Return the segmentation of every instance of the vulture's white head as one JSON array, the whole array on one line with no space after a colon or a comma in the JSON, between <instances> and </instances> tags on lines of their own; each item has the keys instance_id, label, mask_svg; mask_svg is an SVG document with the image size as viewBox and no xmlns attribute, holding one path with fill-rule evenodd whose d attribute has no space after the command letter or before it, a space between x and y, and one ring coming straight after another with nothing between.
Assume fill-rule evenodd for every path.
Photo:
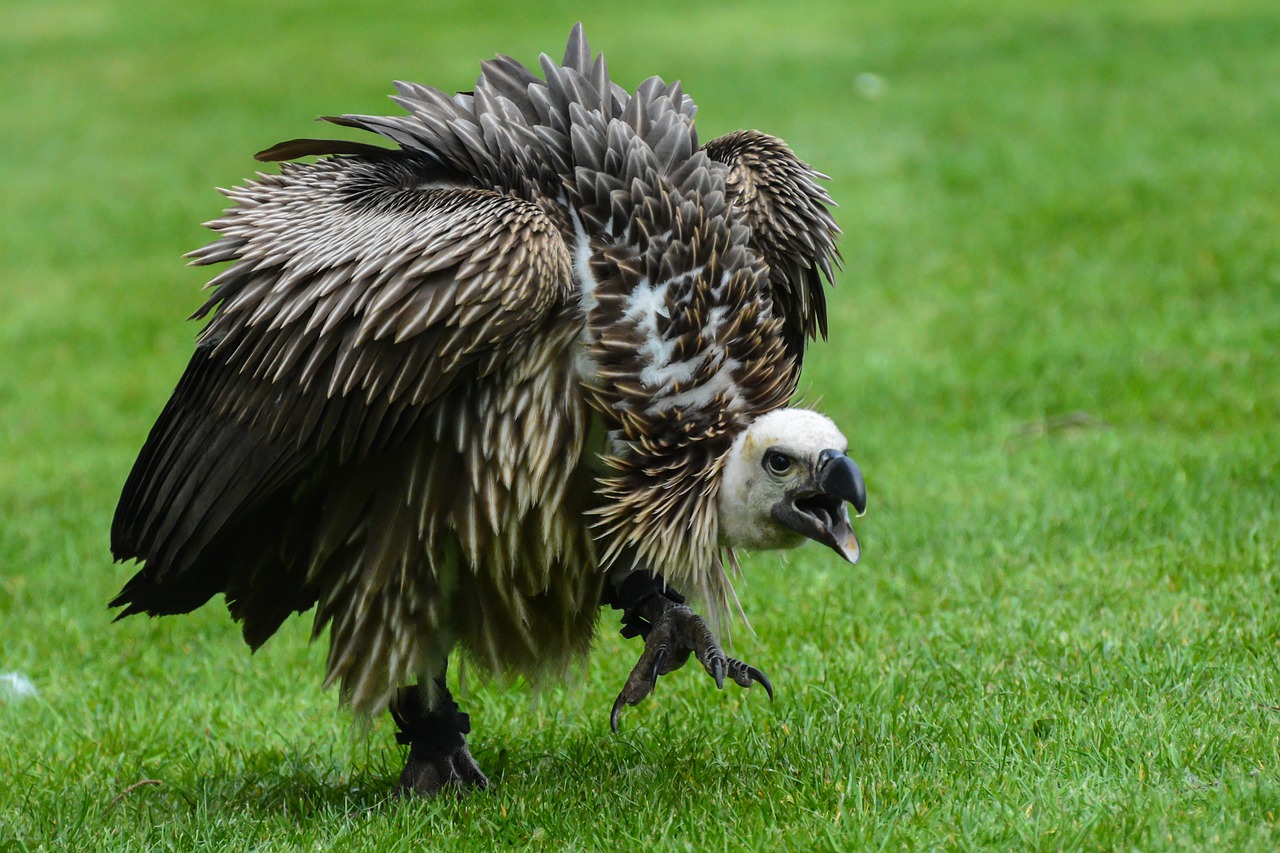
<instances>
[{"instance_id":1,"label":"vulture's white head","mask_svg":"<svg viewBox=\"0 0 1280 853\"><path fill-rule=\"evenodd\" d=\"M756 419L737 438L728 455L718 495L718 516L721 545L751 549L780 549L796 547L807 538L823 543L854 564L859 560L860 547L850 523L846 502L852 503L860 517L866 510L866 490L859 467L846 455L847 440L828 417L809 410L789 408L772 411Z\"/></svg>"}]
</instances>

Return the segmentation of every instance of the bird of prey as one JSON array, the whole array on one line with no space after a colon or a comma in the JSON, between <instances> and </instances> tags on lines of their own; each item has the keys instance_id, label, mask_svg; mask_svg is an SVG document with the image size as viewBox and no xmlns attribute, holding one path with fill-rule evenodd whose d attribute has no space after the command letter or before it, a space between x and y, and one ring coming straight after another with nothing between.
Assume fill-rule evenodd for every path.
<instances>
[{"instance_id":1,"label":"bird of prey","mask_svg":"<svg viewBox=\"0 0 1280 853\"><path fill-rule=\"evenodd\" d=\"M487 784L466 746L471 723L445 688L445 669L454 648L487 671L545 681L588 651L601 608L620 609L624 636L641 636L646 646L612 708L611 724L692 654L716 681L773 689L761 671L725 654L708 623L683 602L687 592L720 616L733 602L734 549L788 548L812 538L854 562L860 554L846 505L865 511L865 486L844 437L827 416L789 406L807 341L827 333L824 287L840 257L822 178L776 138L747 130L699 144L691 98L656 76L631 92L616 84L577 26L560 63L542 55L540 76L507 56L485 62L473 91L450 95L423 85L396 83L403 116L330 116L330 122L375 133L383 144L298 138L257 155L282 166L225 192L234 204L209 225L218 238L191 256L198 265L224 264L195 318L207 318L193 356L148 438L123 489L111 531L113 556L143 563L112 603L123 615L188 613L221 592L248 645L257 649L291 614L315 608L314 635L330 634L326 679L357 714L390 710L409 753L398 789L426 795Z\"/></svg>"}]
</instances>

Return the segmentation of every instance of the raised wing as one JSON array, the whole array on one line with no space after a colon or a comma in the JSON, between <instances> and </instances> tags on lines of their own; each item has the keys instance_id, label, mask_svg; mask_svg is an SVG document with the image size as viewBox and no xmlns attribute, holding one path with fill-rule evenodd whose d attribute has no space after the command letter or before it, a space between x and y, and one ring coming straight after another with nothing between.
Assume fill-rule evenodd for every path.
<instances>
[{"instance_id":1,"label":"raised wing","mask_svg":"<svg viewBox=\"0 0 1280 853\"><path fill-rule=\"evenodd\" d=\"M757 131L738 131L709 141L703 149L709 157L731 168L725 184L726 200L750 229L750 246L762 255L770 268L769 280L775 309L783 319L784 341L798 371L807 341L827 336L826 301L822 279L830 283L841 259L835 242L840 230L827 208L834 203L817 180L825 177L797 158L782 141Z\"/></svg>"},{"instance_id":2,"label":"raised wing","mask_svg":"<svg viewBox=\"0 0 1280 853\"><path fill-rule=\"evenodd\" d=\"M232 263L210 283L215 292L195 317L212 315L186 372L144 446L124 489L112 527L112 550L117 559L137 558L148 563L112 603L132 612L186 612L222 589L227 569L211 563L220 541L250 522L256 508L288 502L298 484L343 461L398 440L436 400L459 383L499 370L516 345L543 330L553 309L571 289L570 257L558 233L537 206L509 195L478 189L444 176L436 161L400 151L338 158L307 165L293 164L226 193L237 204L209 226L223 236L192 255L196 264Z\"/></svg>"}]
</instances>

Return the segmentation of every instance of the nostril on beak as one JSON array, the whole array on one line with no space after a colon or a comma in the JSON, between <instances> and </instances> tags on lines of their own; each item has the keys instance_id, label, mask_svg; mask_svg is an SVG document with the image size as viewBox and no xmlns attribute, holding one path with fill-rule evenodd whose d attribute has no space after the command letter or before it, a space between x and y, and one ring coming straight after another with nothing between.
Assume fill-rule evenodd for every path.
<instances>
[{"instance_id":1,"label":"nostril on beak","mask_svg":"<svg viewBox=\"0 0 1280 853\"><path fill-rule=\"evenodd\" d=\"M862 474L858 465L846 455L833 449L821 451L819 457L818 478L820 487L825 494L834 496L851 503L860 517L866 510L866 490Z\"/></svg>"}]
</instances>

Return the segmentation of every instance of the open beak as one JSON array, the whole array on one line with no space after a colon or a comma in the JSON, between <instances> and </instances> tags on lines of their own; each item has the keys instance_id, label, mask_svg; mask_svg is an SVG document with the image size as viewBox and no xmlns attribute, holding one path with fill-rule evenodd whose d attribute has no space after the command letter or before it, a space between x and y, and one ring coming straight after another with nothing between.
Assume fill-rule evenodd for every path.
<instances>
[{"instance_id":1,"label":"open beak","mask_svg":"<svg viewBox=\"0 0 1280 853\"><path fill-rule=\"evenodd\" d=\"M817 488L797 492L773 508L773 516L780 523L808 538L826 545L851 563L857 563L860 557L860 545L850 523L847 504L852 504L860 517L866 510L866 489L860 469L855 462L841 452L828 449L819 454L814 483Z\"/></svg>"}]
</instances>

